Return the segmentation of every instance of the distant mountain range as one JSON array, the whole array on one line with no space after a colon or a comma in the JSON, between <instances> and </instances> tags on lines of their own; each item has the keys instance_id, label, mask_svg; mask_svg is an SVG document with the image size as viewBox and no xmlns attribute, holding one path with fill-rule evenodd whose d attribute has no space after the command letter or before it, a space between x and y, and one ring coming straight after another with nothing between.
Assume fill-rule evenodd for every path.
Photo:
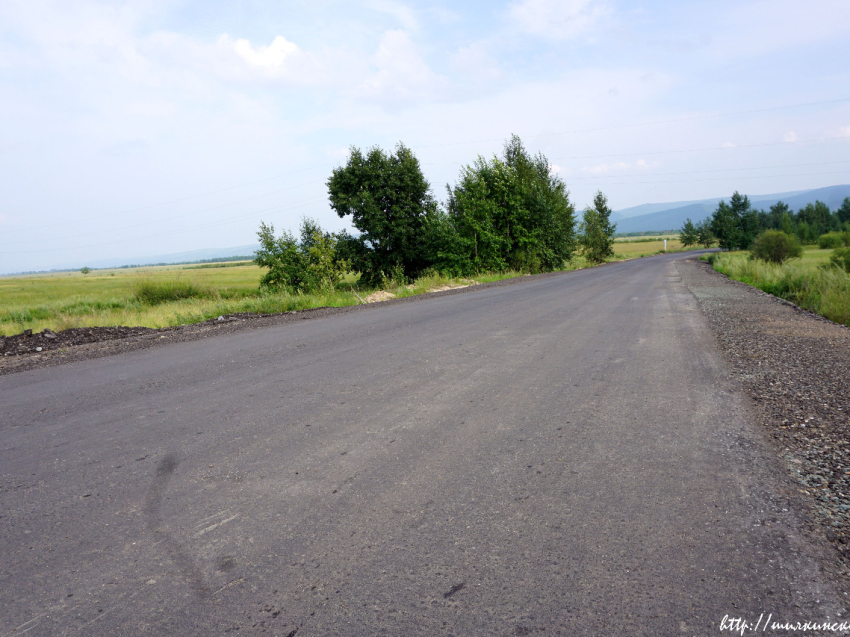
<instances>
[{"instance_id":1,"label":"distant mountain range","mask_svg":"<svg viewBox=\"0 0 850 637\"><path fill-rule=\"evenodd\" d=\"M616 230L620 233L671 230L680 228L688 218L696 223L710 216L721 200L728 200L729 196L702 200L673 202L663 204L645 204L613 212L612 218L617 224ZM748 196L754 208L767 210L770 206L781 200L788 204L791 209L795 211L819 200L825 203L833 210L840 207L845 197L850 197L850 185L839 185L816 189L763 195Z\"/></svg>"}]
</instances>

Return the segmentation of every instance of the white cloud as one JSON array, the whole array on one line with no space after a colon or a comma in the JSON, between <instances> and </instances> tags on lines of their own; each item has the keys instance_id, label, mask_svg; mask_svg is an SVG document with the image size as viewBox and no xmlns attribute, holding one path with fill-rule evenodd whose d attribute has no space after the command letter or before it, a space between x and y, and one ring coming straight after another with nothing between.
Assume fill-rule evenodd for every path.
<instances>
[{"instance_id":1,"label":"white cloud","mask_svg":"<svg viewBox=\"0 0 850 637\"><path fill-rule=\"evenodd\" d=\"M796 132L792 131L787 131L783 136L783 140L786 142L796 142L798 139Z\"/></svg>"},{"instance_id":2,"label":"white cloud","mask_svg":"<svg viewBox=\"0 0 850 637\"><path fill-rule=\"evenodd\" d=\"M334 148L326 150L326 155L330 158L338 161L347 159L349 152L349 148Z\"/></svg>"},{"instance_id":3,"label":"white cloud","mask_svg":"<svg viewBox=\"0 0 850 637\"><path fill-rule=\"evenodd\" d=\"M447 80L431 70L405 31L399 30L391 30L383 34L378 48L371 61L377 70L362 83L359 92L364 96L391 102L413 102L428 97L434 97L446 88Z\"/></svg>"},{"instance_id":4,"label":"white cloud","mask_svg":"<svg viewBox=\"0 0 850 637\"><path fill-rule=\"evenodd\" d=\"M726 59L746 55L759 55L778 50L787 49L814 42L824 42L850 33L850 4L845 0L819 0L815 2L801 2L797 0L754 0L756 1L732 3L732 10L716 13L712 5L706 5L713 14L704 16L707 22L719 18L723 20L716 38L712 37L712 45L719 56Z\"/></svg>"},{"instance_id":5,"label":"white cloud","mask_svg":"<svg viewBox=\"0 0 850 637\"><path fill-rule=\"evenodd\" d=\"M564 168L560 166L552 163L549 167L549 173L553 175L556 174L566 174L568 171Z\"/></svg>"},{"instance_id":6,"label":"white cloud","mask_svg":"<svg viewBox=\"0 0 850 637\"><path fill-rule=\"evenodd\" d=\"M847 136L850 137L850 125L842 127L839 128L839 134L843 136Z\"/></svg>"},{"instance_id":7,"label":"white cloud","mask_svg":"<svg viewBox=\"0 0 850 637\"><path fill-rule=\"evenodd\" d=\"M630 164L623 162L614 162L616 163L604 164L599 164L595 166L586 166L581 169L583 173L597 175L601 175L608 174L612 172L622 172L631 167Z\"/></svg>"},{"instance_id":8,"label":"white cloud","mask_svg":"<svg viewBox=\"0 0 850 637\"><path fill-rule=\"evenodd\" d=\"M219 45L230 48L250 66L270 70L277 70L282 68L288 59L300 55L301 51L297 45L287 40L282 36L277 36L269 46L253 47L248 39L239 39L234 42L229 35L225 34L219 38Z\"/></svg>"},{"instance_id":9,"label":"white cloud","mask_svg":"<svg viewBox=\"0 0 850 637\"><path fill-rule=\"evenodd\" d=\"M732 142L728 141L726 141L721 144L722 149L723 148L735 148L736 146L737 145Z\"/></svg>"},{"instance_id":10,"label":"white cloud","mask_svg":"<svg viewBox=\"0 0 850 637\"><path fill-rule=\"evenodd\" d=\"M495 80L500 79L503 75L495 59L489 55L482 44L476 43L467 47L461 48L452 57L453 65L456 70L466 76L472 81L491 80Z\"/></svg>"},{"instance_id":11,"label":"white cloud","mask_svg":"<svg viewBox=\"0 0 850 637\"><path fill-rule=\"evenodd\" d=\"M581 169L584 174L595 175L621 174L642 171L650 170L660 165L660 163L656 161L649 162L643 159L640 159L633 163L619 162L598 164L594 166L586 166Z\"/></svg>"},{"instance_id":12,"label":"white cloud","mask_svg":"<svg viewBox=\"0 0 850 637\"><path fill-rule=\"evenodd\" d=\"M607 7L599 0L521 0L510 7L510 15L520 29L528 33L552 39L567 39L576 37L590 30L601 17L608 13Z\"/></svg>"},{"instance_id":13,"label":"white cloud","mask_svg":"<svg viewBox=\"0 0 850 637\"><path fill-rule=\"evenodd\" d=\"M366 5L372 10L392 15L405 29L412 30L417 27L417 21L413 10L409 7L403 4L389 0L372 0Z\"/></svg>"},{"instance_id":14,"label":"white cloud","mask_svg":"<svg viewBox=\"0 0 850 637\"><path fill-rule=\"evenodd\" d=\"M656 167L660 165L660 162L656 161L648 162L643 159L639 159L635 164L635 168L639 170L648 170Z\"/></svg>"}]
</instances>

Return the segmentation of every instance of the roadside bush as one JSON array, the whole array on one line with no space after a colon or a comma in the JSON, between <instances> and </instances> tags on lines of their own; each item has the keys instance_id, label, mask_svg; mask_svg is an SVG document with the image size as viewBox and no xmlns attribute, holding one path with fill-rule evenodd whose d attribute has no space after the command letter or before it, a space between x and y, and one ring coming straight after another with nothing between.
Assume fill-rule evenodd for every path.
<instances>
[{"instance_id":1,"label":"roadside bush","mask_svg":"<svg viewBox=\"0 0 850 637\"><path fill-rule=\"evenodd\" d=\"M302 221L299 242L292 233L284 230L279 237L275 237L273 225L261 222L260 229L257 234L260 242L260 248L255 254L254 263L269 270L262 279L259 287L270 289L286 289L302 292L324 289L332 290L349 267L346 259L342 258L341 253L337 248L340 241L338 237L322 230L317 221L305 217Z\"/></svg>"},{"instance_id":2,"label":"roadside bush","mask_svg":"<svg viewBox=\"0 0 850 637\"><path fill-rule=\"evenodd\" d=\"M283 288L302 289L307 283L306 271L307 262L304 255L300 250L294 235L288 231L284 230L279 237L275 237L273 224L266 224L261 221L260 229L257 233L260 247L255 254L254 262L261 267L268 268L268 272L261 278L260 288L279 289Z\"/></svg>"},{"instance_id":3,"label":"roadside bush","mask_svg":"<svg viewBox=\"0 0 850 637\"><path fill-rule=\"evenodd\" d=\"M802 256L802 247L796 237L777 230L766 230L755 239L751 247L751 254L753 258L773 263L780 264L788 259Z\"/></svg>"},{"instance_id":4,"label":"roadside bush","mask_svg":"<svg viewBox=\"0 0 850 637\"><path fill-rule=\"evenodd\" d=\"M817 243L820 249L832 249L839 248L846 244L842 233L836 232L830 232L820 236Z\"/></svg>"},{"instance_id":5,"label":"roadside bush","mask_svg":"<svg viewBox=\"0 0 850 637\"><path fill-rule=\"evenodd\" d=\"M187 281L164 281L142 280L134 285L133 294L140 303L148 305L157 305L168 302L192 298L202 298L209 295L209 290Z\"/></svg>"},{"instance_id":6,"label":"roadside bush","mask_svg":"<svg viewBox=\"0 0 850 637\"><path fill-rule=\"evenodd\" d=\"M849 273L850 273L850 247L836 249L830 257L831 263Z\"/></svg>"}]
</instances>

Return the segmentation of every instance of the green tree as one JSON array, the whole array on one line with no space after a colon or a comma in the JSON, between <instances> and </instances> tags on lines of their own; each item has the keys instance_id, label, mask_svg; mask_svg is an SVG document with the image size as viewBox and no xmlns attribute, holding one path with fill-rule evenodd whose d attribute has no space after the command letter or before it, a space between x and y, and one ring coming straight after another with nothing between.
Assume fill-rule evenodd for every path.
<instances>
[{"instance_id":1,"label":"green tree","mask_svg":"<svg viewBox=\"0 0 850 637\"><path fill-rule=\"evenodd\" d=\"M688 217L680 232L680 241L684 247L689 247L693 245L697 245L699 242L699 237L697 229L695 225Z\"/></svg>"},{"instance_id":2,"label":"green tree","mask_svg":"<svg viewBox=\"0 0 850 637\"><path fill-rule=\"evenodd\" d=\"M437 249L434 258L435 267L442 270L504 270L509 268L534 272L555 270L571 258L575 247L575 214L565 183L556 175L550 173L550 164L544 155L531 156L515 134L505 144L502 157L489 160L479 157L475 163L462 169L459 181L454 187L449 187L446 217L437 216L433 221L433 244L438 246L437 235L443 248Z\"/></svg>"},{"instance_id":3,"label":"green tree","mask_svg":"<svg viewBox=\"0 0 850 637\"><path fill-rule=\"evenodd\" d=\"M84 266L86 267L81 268L80 272L85 275L86 275L91 272L91 270L88 266Z\"/></svg>"},{"instance_id":4,"label":"green tree","mask_svg":"<svg viewBox=\"0 0 850 637\"><path fill-rule=\"evenodd\" d=\"M712 232L710 218L704 219L696 225L697 239L697 243L705 248L709 248L717 241Z\"/></svg>"},{"instance_id":5,"label":"green tree","mask_svg":"<svg viewBox=\"0 0 850 637\"><path fill-rule=\"evenodd\" d=\"M841 223L844 224L850 223L850 197L845 197L841 205L836 212L838 218Z\"/></svg>"},{"instance_id":6,"label":"green tree","mask_svg":"<svg viewBox=\"0 0 850 637\"><path fill-rule=\"evenodd\" d=\"M811 229L812 240L820 236L836 226L834 218L828 206L824 202L816 201L814 203L810 203L798 211L797 217L800 222L805 222Z\"/></svg>"},{"instance_id":7,"label":"green tree","mask_svg":"<svg viewBox=\"0 0 850 637\"><path fill-rule=\"evenodd\" d=\"M758 214L751 207L748 197L735 191L728 204L724 200L719 203L711 218L711 229L721 248L730 249L745 249L752 243L759 230Z\"/></svg>"},{"instance_id":8,"label":"green tree","mask_svg":"<svg viewBox=\"0 0 850 637\"><path fill-rule=\"evenodd\" d=\"M776 230L765 230L753 242L751 248L751 258L759 259L773 263L782 264L786 259L800 257L802 254L802 248L796 236L792 235Z\"/></svg>"},{"instance_id":9,"label":"green tree","mask_svg":"<svg viewBox=\"0 0 850 637\"><path fill-rule=\"evenodd\" d=\"M345 250L351 261L351 266L358 271L366 284L376 284L395 271L401 271L405 277L412 278L419 274L429 265L425 249L424 228L427 216L436 212L436 204L418 161L411 151L399 142L394 153L387 153L377 147L370 148L365 155L357 147L352 147L347 164L334 170L327 183L331 205L340 218L351 217L353 225L360 231L359 237L345 237Z\"/></svg>"},{"instance_id":10,"label":"green tree","mask_svg":"<svg viewBox=\"0 0 850 637\"><path fill-rule=\"evenodd\" d=\"M587 206L584 211L581 227L580 241L584 256L593 263L601 263L614 254L613 248L616 225L610 222L610 216L613 211L607 206L607 197L598 190L594 198L593 206Z\"/></svg>"}]
</instances>

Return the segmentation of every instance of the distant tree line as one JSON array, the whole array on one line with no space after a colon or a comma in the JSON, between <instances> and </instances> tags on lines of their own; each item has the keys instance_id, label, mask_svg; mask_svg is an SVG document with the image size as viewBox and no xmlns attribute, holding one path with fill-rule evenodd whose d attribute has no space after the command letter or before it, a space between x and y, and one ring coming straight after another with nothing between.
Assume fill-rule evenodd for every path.
<instances>
[{"instance_id":1,"label":"distant tree line","mask_svg":"<svg viewBox=\"0 0 850 637\"><path fill-rule=\"evenodd\" d=\"M736 191L728 202L721 201L711 216L696 225L688 218L679 233L684 246L703 245L708 248L715 243L727 250L750 249L759 257L769 261L780 262L801 254L801 244L817 244L822 248L842 248L850 243L850 197L845 198L841 206L834 211L821 201L808 204L795 213L785 202L780 201L771 206L768 211L754 209L747 196Z\"/></svg>"},{"instance_id":2,"label":"distant tree line","mask_svg":"<svg viewBox=\"0 0 850 637\"><path fill-rule=\"evenodd\" d=\"M340 218L349 218L359 234L324 232L314 220L304 218L299 238L286 231L276 237L273 226L262 223L258 234L261 246L254 261L269 269L260 285L271 288L280 287L303 291L334 286L345 271L356 271L365 285L379 285L388 280L407 281L430 271L461 277L484 271L516 270L534 273L560 269L580 251L589 261L600 262L613 255L614 226L605 195L598 192L579 223L564 181L552 172L544 154L531 155L516 135L507 140L501 157L481 158L461 170L457 184L447 187L447 201L443 207L437 202L413 152L401 143L390 153L376 146L364 152L352 146L346 165L334 169L327 182L330 204Z\"/></svg>"},{"instance_id":3,"label":"distant tree line","mask_svg":"<svg viewBox=\"0 0 850 637\"><path fill-rule=\"evenodd\" d=\"M688 245L701 244L699 233L710 232L714 242L724 249L747 249L759 234L766 230L778 230L797 237L802 244L815 244L825 234L850 230L850 197L845 198L841 206L834 211L821 201L808 204L795 213L785 202L780 201L771 206L767 211L754 209L746 195L735 192L728 202L721 200L711 217L695 225L689 218L681 229L682 241Z\"/></svg>"}]
</instances>

